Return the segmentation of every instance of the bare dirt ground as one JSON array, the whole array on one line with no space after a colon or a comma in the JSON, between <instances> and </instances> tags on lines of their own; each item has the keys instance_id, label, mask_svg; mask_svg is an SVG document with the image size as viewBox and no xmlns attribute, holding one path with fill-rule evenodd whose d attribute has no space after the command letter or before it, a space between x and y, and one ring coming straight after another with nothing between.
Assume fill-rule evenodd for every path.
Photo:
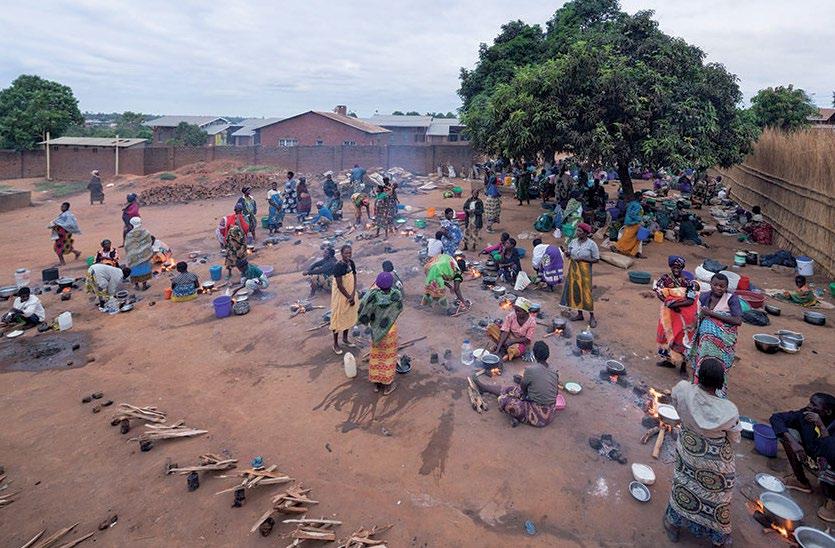
<instances>
[{"instance_id":1,"label":"bare dirt ground","mask_svg":"<svg viewBox=\"0 0 835 548\"><path fill-rule=\"evenodd\" d=\"M667 545L660 521L668 499L673 455L670 441L657 462L650 457L652 446L640 446L642 411L632 390L599 379L607 355L625 362L631 381L668 389L679 380L678 373L654 366L658 301L641 295L648 287L630 284L624 271L602 263L594 271L600 357L573 357L573 340L547 338L562 381L578 380L584 388L546 429L512 428L489 396L490 411L480 416L471 409L464 389L466 369L458 363L460 344L469 335L481 347L485 337L471 330L473 320L501 315L495 300L475 282L465 282L464 294L475 302L471 314L452 319L418 308L423 279L414 240L397 235L390 243L397 251L386 255L382 241L354 243L361 286L371 285L383 259L392 259L406 284L408 306L399 321L401 341L426 334L428 339L405 351L415 359L412 373L398 376L399 388L388 398L373 393L362 363L357 379L345 379L341 358L332 355L328 330L304 331L321 322L318 312L289 319L288 305L308 294L300 272L319 252L321 238L304 235L299 246L290 242L258 251L253 262L277 267L266 300L255 302L249 315L217 320L207 296L181 305L162 300L168 278L158 278L132 313L111 316L98 312L79 290L64 304L51 292L41 297L51 318L64 309L73 312L74 328L65 333L34 334L0 342L0 374L2 379L0 457L13 490L23 490L13 504L0 510L0 545L19 546L45 527L49 533L80 521L74 539L115 513L119 523L92 538L100 546L287 546L290 527L282 524L266 539L248 532L280 487L252 489L243 508L231 508L232 494L214 495L237 481L204 474L197 492L187 493L184 476L165 476L166 459L184 466L206 452L230 454L244 466L257 455L305 485L320 503L308 516L341 519L340 538L361 526L395 524L385 536L391 546L634 546ZM835 350L831 329L804 325L800 308L786 305L768 328L741 327L729 393L743 414L765 421L773 410L801 407L813 390L835 391L831 371ZM211 254L209 263L190 267L206 280L209 264L219 262L213 232L219 216L230 211L234 198L141 209L145 225L184 259L191 250ZM27 266L39 280L40 270L55 263L46 225L57 213L59 201L36 195L37 206L0 215L2 283L11 283L15 267ZM81 397L100 390L108 400L160 407L171 418L210 431L203 437L160 442L146 454L109 424L112 408L95 415ZM70 199L83 229L76 246L87 257L103 238L120 241L120 201L143 184L125 179L108 189L105 206L88 206L86 193ZM602 458L587 445L589 436L612 433L630 461L651 464L658 477L649 504L638 503L629 496L630 468ZM649 258L634 267L657 274L665 271L667 254L685 254L690 270L708 255L731 263L737 240L714 234L709 251L666 242L646 247ZM755 454L752 441L743 440L736 450L739 486L754 494L753 474L763 471L788 472L785 456L770 460ZM807 337L799 355L763 355L755 350L750 335L785 328L802 331ZM752 520L741 493L736 493L733 514L736 544L743 546L781 545ZM530 232L539 205L519 207L507 197L501 227L513 233ZM744 270L759 287L791 287L791 275L749 266ZM443 200L438 190L424 197L401 193L401 202L415 206L460 206L462 200ZM558 313L558 293L528 292L550 318ZM814 515L819 495L797 495L811 525L823 525ZM452 351L449 369L428 363L430 352ZM73 261L61 274L83 276L84 261ZM513 365L499 381L506 384L523 365ZM525 536L524 521L534 521L538 535ZM317 295L314 303L328 307L329 295ZM682 545L700 545L685 535Z\"/></svg>"}]
</instances>

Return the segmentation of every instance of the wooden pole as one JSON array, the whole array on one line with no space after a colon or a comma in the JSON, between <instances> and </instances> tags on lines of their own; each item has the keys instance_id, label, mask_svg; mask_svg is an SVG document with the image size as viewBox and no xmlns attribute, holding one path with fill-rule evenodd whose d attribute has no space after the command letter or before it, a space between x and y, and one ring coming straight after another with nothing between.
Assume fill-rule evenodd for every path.
<instances>
[{"instance_id":1,"label":"wooden pole","mask_svg":"<svg viewBox=\"0 0 835 548\"><path fill-rule=\"evenodd\" d=\"M50 133L48 130L46 133L46 179L50 181L52 180L51 175L50 152L50 143L49 145L50 137Z\"/></svg>"},{"instance_id":2,"label":"wooden pole","mask_svg":"<svg viewBox=\"0 0 835 548\"><path fill-rule=\"evenodd\" d=\"M118 176L119 174L119 137L117 133L116 137L115 158L115 175Z\"/></svg>"}]
</instances>

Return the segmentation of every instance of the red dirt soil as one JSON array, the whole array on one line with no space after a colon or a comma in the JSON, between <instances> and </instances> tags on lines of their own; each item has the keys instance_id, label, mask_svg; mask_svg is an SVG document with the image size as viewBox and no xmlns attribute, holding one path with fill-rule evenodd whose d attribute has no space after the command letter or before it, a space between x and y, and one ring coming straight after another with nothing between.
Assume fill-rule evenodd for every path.
<instances>
[{"instance_id":1,"label":"red dirt soil","mask_svg":"<svg viewBox=\"0 0 835 548\"><path fill-rule=\"evenodd\" d=\"M202 473L200 490L187 492L184 477L164 475L166 458L182 466L196 464L197 456L209 452L233 455L244 469L255 455L313 489L310 496L320 502L308 515L342 520L338 538L362 526L396 524L383 538L392 546L643 546L668 544L660 522L669 496L672 459L670 441L658 462L650 457L652 445L640 446L642 412L631 389L599 381L606 356L625 362L630 380L668 389L679 380L678 373L654 366L658 300L640 295L649 287L630 284L624 271L601 262L594 271L600 357L572 357L573 340L547 338L562 381L578 381L584 386L548 428L512 427L488 395L489 412L479 416L471 408L464 389L466 369L458 361L460 343L469 335L481 347L485 337L467 333L473 319L501 314L494 299L475 282L464 282L464 295L475 302L471 313L451 319L417 307L423 281L414 240L396 235L390 242L397 253L385 255L382 240L354 243L361 286L371 285L383 259L392 259L407 288L407 307L399 321L401 341L424 335L429 338L404 352L413 357L413 372L398 376L398 389L386 398L373 393L362 362L357 379L345 379L341 357L333 356L329 331L304 332L321 321L319 311L289 319L288 305L308 294L300 272L319 252L320 238L306 235L299 246L289 242L257 252L254 263L277 266L267 300L255 301L249 315L216 320L209 296L181 305L162 300L167 277L156 279L131 314L101 314L80 290L65 304L53 292L41 296L50 317L70 309L75 326L67 333L34 334L0 342L0 371L2 378L0 460L18 499L0 512L1 545L19 547L44 527L50 533L79 521L79 527L64 540L77 538L114 513L119 523L93 537L99 546L268 546L292 529L280 524L268 539L248 532L282 486L250 489L244 508L231 508L232 494L214 495L237 482ZM730 375L730 397L744 414L763 421L775 410L800 408L813 391L835 392L831 371L835 350L831 329L802 324L802 310L782 304L783 314L765 328L740 327L737 362ZM185 259L190 251L210 253L209 263L189 266L204 280L210 264L220 262L213 232L219 216L230 212L234 198L141 209L145 227L174 248L174 257ZM55 262L46 225L58 212L58 201L0 215L2 283L11 283L15 267L30 267L34 278ZM109 424L113 407L94 415L81 398L98 390L116 402L155 406L210 434L192 439L162 441L146 454L126 439L142 430L136 425L126 437ZM120 241L120 205L125 193L143 187L125 178L107 190L106 205L88 206L86 193L70 200L84 232L75 241L83 257L62 269L62 275L83 276L84 262L103 238ZM709 251L668 242L646 246L649 258L633 267L656 275L665 271L667 254L685 255L692 270L705 256L731 262L737 243L733 237L713 235ZM5 372L16 360L13 348L81 336L81 348L66 360L74 364L40 372ZM630 468L596 455L587 438L612 433L630 462L651 464L658 478L649 503L640 504L629 496ZM757 472L787 473L785 456L770 460L755 454L751 440L737 446L737 484L748 493L759 493L752 483ZM765 355L755 351L750 335L784 328L802 331L807 337L799 355ZM781 545L752 520L741 493L734 492L734 542L741 546ZM520 207L505 198L501 229L529 233L539 205ZM791 287L792 276L749 266L744 270L759 287ZM437 190L429 195L400 194L401 202L415 206L460 206L463 200L443 200ZM526 292L551 318L559 313L559 293ZM823 525L814 514L820 495L795 495L813 526ZM429 363L429 353L452 350L450 369ZM505 384L524 366L513 363L499 380ZM525 536L525 520L536 523L537 536ZM319 294L314 303L329 307L329 296ZM683 534L682 546L702 545Z\"/></svg>"}]
</instances>

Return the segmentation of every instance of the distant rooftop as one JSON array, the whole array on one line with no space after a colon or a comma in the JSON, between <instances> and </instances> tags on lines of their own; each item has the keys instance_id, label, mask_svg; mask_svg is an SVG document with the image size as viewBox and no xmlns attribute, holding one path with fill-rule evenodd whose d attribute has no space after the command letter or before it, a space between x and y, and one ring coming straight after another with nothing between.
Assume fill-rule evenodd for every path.
<instances>
[{"instance_id":1,"label":"distant rooftop","mask_svg":"<svg viewBox=\"0 0 835 548\"><path fill-rule=\"evenodd\" d=\"M228 124L228 120L224 118L215 116L164 116L159 118L154 119L144 122L143 125L150 127L177 127L180 123L184 122L188 124L195 125L201 128L216 123L224 123Z\"/></svg>"},{"instance_id":2,"label":"distant rooftop","mask_svg":"<svg viewBox=\"0 0 835 548\"><path fill-rule=\"evenodd\" d=\"M373 117L362 120L383 127L415 127L428 128L433 120L432 116L398 115L374 115Z\"/></svg>"},{"instance_id":3,"label":"distant rooftop","mask_svg":"<svg viewBox=\"0 0 835 548\"><path fill-rule=\"evenodd\" d=\"M390 131L380 126L373 123L349 116L339 114L335 112L321 111L310 111L317 114L331 119L338 122L348 125L366 133L373 134L390 133Z\"/></svg>"},{"instance_id":4,"label":"distant rooftop","mask_svg":"<svg viewBox=\"0 0 835 548\"><path fill-rule=\"evenodd\" d=\"M835 115L835 108L831 108L819 107L818 110L819 110L818 114L807 117L809 121L827 121Z\"/></svg>"},{"instance_id":5,"label":"distant rooftop","mask_svg":"<svg viewBox=\"0 0 835 548\"><path fill-rule=\"evenodd\" d=\"M447 136L451 127L456 126L463 126L458 118L433 118L431 123L427 131L427 136Z\"/></svg>"},{"instance_id":6,"label":"distant rooftop","mask_svg":"<svg viewBox=\"0 0 835 548\"><path fill-rule=\"evenodd\" d=\"M233 126L232 124L224 123L218 123L216 124L211 124L202 128L208 135L215 135Z\"/></svg>"},{"instance_id":7,"label":"distant rooftop","mask_svg":"<svg viewBox=\"0 0 835 548\"><path fill-rule=\"evenodd\" d=\"M237 137L249 137L253 136L256 130L262 127L273 124L282 120L282 118L252 118L250 119L246 119L236 125L241 125L241 128L232 133L232 136Z\"/></svg>"},{"instance_id":8,"label":"distant rooftop","mask_svg":"<svg viewBox=\"0 0 835 548\"><path fill-rule=\"evenodd\" d=\"M113 138L78 137L64 136L47 141L43 141L38 144L78 146L105 147L113 147L126 148L146 142L148 139L132 138L121 138L117 139Z\"/></svg>"}]
</instances>

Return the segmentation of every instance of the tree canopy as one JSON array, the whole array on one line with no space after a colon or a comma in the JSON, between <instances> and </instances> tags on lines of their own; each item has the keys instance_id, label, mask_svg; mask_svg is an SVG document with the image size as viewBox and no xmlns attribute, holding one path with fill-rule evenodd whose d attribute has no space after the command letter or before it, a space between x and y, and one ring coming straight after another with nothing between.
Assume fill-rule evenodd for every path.
<instances>
[{"instance_id":1,"label":"tree canopy","mask_svg":"<svg viewBox=\"0 0 835 548\"><path fill-rule=\"evenodd\" d=\"M67 86L32 75L21 75L7 88L0 90L0 148L9 148L19 150L34 149L49 131L52 138L60 136L70 125L81 123L83 119L78 107L78 103L71 89Z\"/></svg>"},{"instance_id":2,"label":"tree canopy","mask_svg":"<svg viewBox=\"0 0 835 548\"><path fill-rule=\"evenodd\" d=\"M180 124L175 128L174 137L171 141L171 144L195 146L203 146L206 144L208 135L205 131L198 126L184 122L180 122Z\"/></svg>"},{"instance_id":3,"label":"tree canopy","mask_svg":"<svg viewBox=\"0 0 835 548\"><path fill-rule=\"evenodd\" d=\"M492 46L481 45L478 63L473 71L462 70L460 95L464 103L463 116L473 145L484 152L517 158L553 157L555 151L571 152L579 161L600 166L614 165L627 192L632 189L628 166L637 162L646 167L705 167L737 163L749 150L756 131L745 113L736 107L742 98L736 77L719 64L705 64L702 50L661 32L650 11L641 11L632 16L620 11L616 0L574 0L561 7L547 23L545 32L516 20L504 26Z\"/></svg>"},{"instance_id":4,"label":"tree canopy","mask_svg":"<svg viewBox=\"0 0 835 548\"><path fill-rule=\"evenodd\" d=\"M785 86L770 87L759 91L751 100L752 106L751 110L756 123L761 127L771 127L787 131L792 131L810 126L808 117L818 113L818 108L813 104L811 99L803 89L796 89L790 84Z\"/></svg>"},{"instance_id":5,"label":"tree canopy","mask_svg":"<svg viewBox=\"0 0 835 548\"><path fill-rule=\"evenodd\" d=\"M145 121L153 117L150 115L128 111L117 115L113 119L114 126L108 125L89 127L83 125L75 125L71 126L66 130L66 134L74 136L91 137L114 137L118 135L121 138L137 138L152 139L153 135L152 129L141 124Z\"/></svg>"}]
</instances>

